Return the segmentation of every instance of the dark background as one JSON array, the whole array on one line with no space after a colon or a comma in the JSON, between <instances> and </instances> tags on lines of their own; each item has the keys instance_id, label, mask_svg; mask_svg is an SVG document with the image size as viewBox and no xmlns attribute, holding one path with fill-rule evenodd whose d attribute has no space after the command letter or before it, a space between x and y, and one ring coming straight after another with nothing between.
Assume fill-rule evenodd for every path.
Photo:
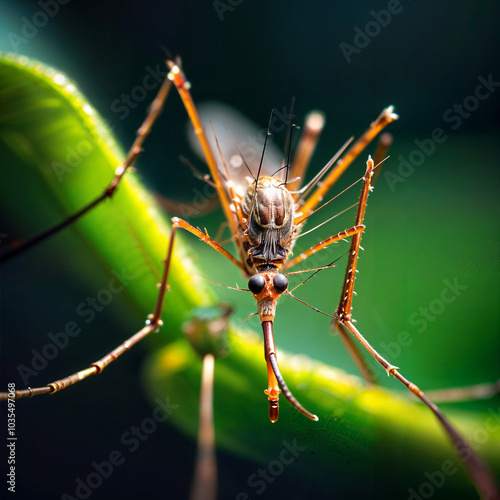
<instances>
[{"instance_id":1,"label":"dark background","mask_svg":"<svg viewBox=\"0 0 500 500\"><path fill-rule=\"evenodd\" d=\"M370 200L374 219L387 219L363 260L364 294L371 301L355 308L357 317L369 308L365 322L380 338L371 337L375 344L408 327L408 315L440 294L445 278L469 285L469 293L450 307L398 362L425 388L481 382L498 378L498 188L498 89L453 131L442 115L474 92L480 75L500 82L498 25L500 7L496 1L401 2L402 10L348 63L339 46L343 42L354 44L355 28L364 30L374 11L386 10L389 2L241 2L219 16L212 2L87 2L71 0L27 43L14 48L6 35L21 32L24 16L30 20L41 8L36 2L0 2L0 49L32 56L67 73L112 127L122 145L130 145L154 91L121 121L111 104L142 82L148 67L155 68L164 58L163 48L181 55L196 101L219 100L236 107L262 127L266 124L271 107L283 108L295 95L297 116L315 108L325 111L328 123L316 159L322 165L351 134L359 135L386 105L394 104L401 119L390 128L397 140L385 170L398 174L398 155L408 156L415 148L414 140L428 138L436 127L444 128L450 138L393 192L383 176ZM63 492L74 493L76 477L88 474L92 460L104 460L119 444L119 436L151 414L136 374L146 353L139 347L103 376L65 394L18 403L19 457L19 498L59 498ZM175 430L166 426L159 428L90 498L186 498L195 446ZM22 339L15 322L19 315L33 315L33 333L47 333L65 324L83 294L61 274L56 277L42 268L30 271L31 289L16 287L17 274L24 262L2 273L2 361L28 362L35 340ZM193 176L177 159L179 153L194 157L185 140L185 114L173 93L138 166L146 184L164 196L190 200ZM97 329L99 338L78 345L47 377L51 380L78 368L124 339L110 314ZM234 498L258 466L220 451L220 498ZM281 339L281 345L356 372L344 354L323 348L320 338L327 332L308 332L297 340ZM294 498L295 480L285 474L261 497ZM216 231L220 214L198 223ZM348 174L344 186L359 176L364 164L358 162L358 170ZM326 498L346 497L333 489L319 494ZM321 307L320 298L312 292L303 298ZM454 340L440 340L443 329L453 330ZM239 279L223 269L224 282ZM210 252L200 247L199 254L210 258ZM102 335L111 338L101 348ZM474 355L478 343L483 349Z\"/></svg>"}]
</instances>

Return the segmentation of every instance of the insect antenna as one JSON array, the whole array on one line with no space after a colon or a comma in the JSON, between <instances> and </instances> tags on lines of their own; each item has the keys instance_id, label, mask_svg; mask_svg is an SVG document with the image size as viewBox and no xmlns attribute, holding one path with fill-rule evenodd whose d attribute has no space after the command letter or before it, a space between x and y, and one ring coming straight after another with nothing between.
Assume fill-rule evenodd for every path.
<instances>
[{"instance_id":1,"label":"insect antenna","mask_svg":"<svg viewBox=\"0 0 500 500\"><path fill-rule=\"evenodd\" d=\"M337 258L328 265L317 268L303 270L290 273L285 273L285 277L286 276L302 273L313 272L313 273L302 281L291 290L292 291L296 290L296 289L304 284L316 275L322 270L332 268L337 266L333 265L349 253L345 251L345 253Z\"/></svg>"},{"instance_id":2,"label":"insect antenna","mask_svg":"<svg viewBox=\"0 0 500 500\"><path fill-rule=\"evenodd\" d=\"M274 107L271 111L267 130L265 138L261 157L257 174L255 178L255 187L252 199L252 203L250 213L253 213L254 208L256 201L257 190L257 186L261 171L267 143L268 138L271 134L271 125L273 117L274 111Z\"/></svg>"},{"instance_id":3,"label":"insect antenna","mask_svg":"<svg viewBox=\"0 0 500 500\"><path fill-rule=\"evenodd\" d=\"M288 295L299 302L315 311L324 315L328 317L333 319L335 318L334 316L327 313L318 309L302 300L293 295L291 292L287 291L286 294Z\"/></svg>"},{"instance_id":4,"label":"insect antenna","mask_svg":"<svg viewBox=\"0 0 500 500\"><path fill-rule=\"evenodd\" d=\"M358 204L356 203L336 214L328 219L322 222L316 226L294 238L296 240L303 236L304 236L312 232L327 223L339 216L354 208L358 206ZM323 208L326 204L316 209ZM303 219L301 219L302 223Z\"/></svg>"},{"instance_id":5,"label":"insect antenna","mask_svg":"<svg viewBox=\"0 0 500 500\"><path fill-rule=\"evenodd\" d=\"M331 168L333 165L339 158L354 139L354 137L350 137L331 159L314 177L311 181L301 188L299 192L300 194L297 199L297 203L298 202L307 195L310 191Z\"/></svg>"},{"instance_id":6,"label":"insect antenna","mask_svg":"<svg viewBox=\"0 0 500 500\"><path fill-rule=\"evenodd\" d=\"M215 188L215 184L212 180L210 174L204 174L193 165L190 160L185 157L181 155L179 158L192 172L194 177L210 185L210 186Z\"/></svg>"},{"instance_id":7,"label":"insect antenna","mask_svg":"<svg viewBox=\"0 0 500 500\"><path fill-rule=\"evenodd\" d=\"M285 181L281 184L286 186L288 182L288 177L291 165L290 160L291 155L292 133L294 128L300 128L295 124L291 124L289 128L289 132L287 135L287 141L286 141L288 145L287 157L287 161L285 165L281 167L275 172L272 175L272 177L276 176L281 170L285 169L286 171L285 177Z\"/></svg>"},{"instance_id":8,"label":"insect antenna","mask_svg":"<svg viewBox=\"0 0 500 500\"><path fill-rule=\"evenodd\" d=\"M349 190L354 186L360 182L363 181L364 177L361 177L354 182L343 190L319 207L312 211L307 215L300 218L296 223L297 225L302 223L311 216L329 204L336 199ZM306 232L302 233L295 238L297 239L309 233L338 216L358 205L357 203L356 203L329 219L320 224L314 228L311 229ZM374 166L374 170L378 168L384 162L390 157L387 156Z\"/></svg>"},{"instance_id":9,"label":"insect antenna","mask_svg":"<svg viewBox=\"0 0 500 500\"><path fill-rule=\"evenodd\" d=\"M291 97L290 107L290 111L288 116L287 129L287 134L283 150L283 156L286 157L288 152L290 151L291 137L291 129L294 125L292 123L294 107L295 107L295 97Z\"/></svg>"},{"instance_id":10,"label":"insect antenna","mask_svg":"<svg viewBox=\"0 0 500 500\"><path fill-rule=\"evenodd\" d=\"M261 168L262 170L263 161L267 144L268 137L272 136L271 135L271 125L274 113L274 107L271 111L267 130L265 138L261 157L259 165L259 167L255 181L257 183L258 180L260 176Z\"/></svg>"}]
</instances>

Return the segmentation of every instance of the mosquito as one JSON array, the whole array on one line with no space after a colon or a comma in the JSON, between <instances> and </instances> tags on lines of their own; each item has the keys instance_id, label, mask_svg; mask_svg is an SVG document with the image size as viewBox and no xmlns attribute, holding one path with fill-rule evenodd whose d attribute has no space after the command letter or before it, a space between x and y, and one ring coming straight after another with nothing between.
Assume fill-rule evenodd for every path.
<instances>
[{"instance_id":1,"label":"mosquito","mask_svg":"<svg viewBox=\"0 0 500 500\"><path fill-rule=\"evenodd\" d=\"M277 302L284 294L297 299L289 289L288 276L303 271L288 271L315 253L339 241L351 238L344 282L338 307L331 317L333 324L364 375L369 379L369 371L352 338L357 340L384 369L388 375L392 375L432 411L454 444L470 451L470 458L464 464L480 493L489 498L499 498L497 487L488 468L448 421L439 409L418 387L403 376L397 367L385 360L370 344L355 326L351 313L356 271L367 201L377 163L368 156L365 174L360 180L361 188L354 224L316 244L307 250L292 258L294 245L309 217L328 203L322 203L327 193L343 173L369 144L392 122L398 118L392 106L385 109L358 140L353 143L348 142L309 183L303 185L303 180L322 125L317 116L312 115L306 123L294 161L290 160L293 126L289 127L288 154L283 166L264 167L266 143L270 134L272 113L256 176L246 162L244 156L239 155L250 175L247 181L235 181L215 136L215 141L222 166L218 162L191 96L189 83L181 69L179 61L168 60L169 74L152 105L149 113L123 165L119 166L112 181L102 194L84 208L55 227L4 254L3 260L11 257L66 227L87 213L104 200L112 197L124 175L139 155L142 145L159 113L173 83L185 107L209 167L210 181L215 188L235 245L238 258L229 252L206 232L177 217L172 217L172 230L154 312L149 316L146 326L109 353L85 369L41 387L16 390L15 399L54 393L100 372L135 344L160 328L163 304L168 287L168 279L177 229L182 228L197 237L222 255L240 270L248 281L248 289L238 289L250 292L255 299L264 339L264 351L269 385L264 391L267 396L270 422L278 421L280 393L299 413L316 422L318 417L299 403L287 385L280 371L274 342L273 329ZM208 363L213 373L213 359L208 358ZM308 270L316 273L322 268ZM8 394L2 393L1 398L6 399Z\"/></svg>"}]
</instances>

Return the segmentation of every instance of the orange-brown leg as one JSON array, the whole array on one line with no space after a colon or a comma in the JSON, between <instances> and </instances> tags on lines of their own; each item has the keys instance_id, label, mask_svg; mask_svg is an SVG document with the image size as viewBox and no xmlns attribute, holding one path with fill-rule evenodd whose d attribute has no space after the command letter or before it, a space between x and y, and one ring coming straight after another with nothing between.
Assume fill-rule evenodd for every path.
<instances>
[{"instance_id":1,"label":"orange-brown leg","mask_svg":"<svg viewBox=\"0 0 500 500\"><path fill-rule=\"evenodd\" d=\"M234 236L238 232L233 212L231 210L229 201L221 179L215 157L206 135L197 110L189 90L189 84L179 65L172 61L167 62L170 68L170 72L168 78L173 81L178 91L189 117L201 146L211 174L220 201L226 218L230 226L231 231Z\"/></svg>"},{"instance_id":2,"label":"orange-brown leg","mask_svg":"<svg viewBox=\"0 0 500 500\"><path fill-rule=\"evenodd\" d=\"M127 170L133 165L142 150L142 146L159 114L160 114L168 95L172 85L171 80L165 79L157 95L151 105L145 120L137 132L135 141L128 152L124 163L116 168L114 176L110 183L98 197L89 203L77 212L49 229L21 243L15 242L4 252L0 256L0 262L6 261L55 234L74 223L83 216L106 199L113 196Z\"/></svg>"},{"instance_id":3,"label":"orange-brown leg","mask_svg":"<svg viewBox=\"0 0 500 500\"><path fill-rule=\"evenodd\" d=\"M386 371L388 375L392 374L397 379L410 391L420 399L435 415L448 435L464 466L470 475L481 497L495 499L500 499L500 491L493 475L486 464L474 451L470 446L445 417L438 407L430 400L420 388L407 379L398 371L398 367L393 366L380 355L368 342L355 327L351 320L344 320L343 323L357 339Z\"/></svg>"},{"instance_id":4,"label":"orange-brown leg","mask_svg":"<svg viewBox=\"0 0 500 500\"><path fill-rule=\"evenodd\" d=\"M37 395L47 394L51 394L75 384L90 376L99 374L111 363L134 345L144 338L150 333L158 330L161 325L161 313L165 295L167 288L167 283L175 236L177 228L182 228L192 233L227 258L234 264L242 270L244 270L244 266L222 247L209 237L209 235L192 226L187 222L177 218L172 218L172 230L167 252L162 280L159 287L159 292L155 308L153 313L148 319L146 326L109 353L99 360L93 363L87 368L42 387L24 389L16 391L15 399L30 397ZM7 400L7 393L0 393L0 400Z\"/></svg>"},{"instance_id":5,"label":"orange-brown leg","mask_svg":"<svg viewBox=\"0 0 500 500\"><path fill-rule=\"evenodd\" d=\"M436 405L426 396L422 390L399 373L398 367L392 365L375 350L356 328L352 320L351 310L356 270L361 238L361 233L356 233L351 241L349 260L339 305L335 315L337 321L347 328L369 353L386 371L388 375L392 374L396 378L425 404L430 408L437 418L450 438L456 450L467 450L468 460L463 459L464 454L459 454L466 469L470 474L479 493L486 498L500 498L500 492L493 476L486 465L448 421ZM370 189L370 181L373 175L374 163L369 157L355 222L357 226L363 223L367 199Z\"/></svg>"},{"instance_id":6,"label":"orange-brown leg","mask_svg":"<svg viewBox=\"0 0 500 500\"><path fill-rule=\"evenodd\" d=\"M482 383L468 386L440 389L433 390L427 392L428 397L435 402L451 403L483 399L488 399L496 395L500 394L500 379L492 383Z\"/></svg>"},{"instance_id":7,"label":"orange-brown leg","mask_svg":"<svg viewBox=\"0 0 500 500\"><path fill-rule=\"evenodd\" d=\"M356 223L361 222L350 229L337 234L315 245L295 258L285 264L284 269L290 268L302 261L314 253L331 244L345 238L351 236L360 240L361 234L365 227L362 223L363 219L364 211L360 214L359 211L361 207L365 207L370 187L371 175L365 174L359 202L358 203L358 212L356 218ZM334 322L333 328L337 331L346 348L363 376L368 383L374 383L375 379L373 372L367 364L356 345L341 326L341 324ZM352 251L350 251L348 269L352 264ZM373 169L373 163L370 158L370 164Z\"/></svg>"},{"instance_id":8,"label":"orange-brown leg","mask_svg":"<svg viewBox=\"0 0 500 500\"><path fill-rule=\"evenodd\" d=\"M332 332L337 332L347 351L356 365L360 373L367 383L371 384L375 384L376 380L375 374L365 360L356 344L343 324L334 320L332 323Z\"/></svg>"},{"instance_id":9,"label":"orange-brown leg","mask_svg":"<svg viewBox=\"0 0 500 500\"><path fill-rule=\"evenodd\" d=\"M75 384L85 379L90 376L99 374L109 365L133 346L152 332L158 331L162 324L161 315L164 299L167 288L167 283L174 242L175 236L176 226L173 226L167 252L162 279L160 283L158 296L155 308L153 314L149 316L145 327L140 330L116 348L97 361L93 363L87 368L42 387L33 388L29 388L22 390L16 390L14 399L25 398L45 394L51 394ZM6 400L8 397L8 393L0 393L0 400Z\"/></svg>"},{"instance_id":10,"label":"orange-brown leg","mask_svg":"<svg viewBox=\"0 0 500 500\"><path fill-rule=\"evenodd\" d=\"M289 176L290 179L300 179L288 183L287 187L289 191L296 191L300 189L304 180L310 161L315 149L325 121L323 114L317 111L313 111L306 116L304 126L304 130L301 136L295 152ZM292 195L295 201L298 198L299 194L297 193Z\"/></svg>"},{"instance_id":11,"label":"orange-brown leg","mask_svg":"<svg viewBox=\"0 0 500 500\"><path fill-rule=\"evenodd\" d=\"M301 210L305 216L309 215L314 209L321 202L328 191L341 175L368 145L384 128L399 117L393 111L393 107L391 106L382 111L378 118L372 123L367 131L351 146L343 157L337 161L336 165L330 172L322 183L313 192L306 201Z\"/></svg>"},{"instance_id":12,"label":"orange-brown leg","mask_svg":"<svg viewBox=\"0 0 500 500\"><path fill-rule=\"evenodd\" d=\"M194 475L191 487L190 500L216 500L217 494L217 463L215 453L215 434L213 418L213 394L214 372L214 363L215 359L213 354L206 354L203 358L201 387L200 392L200 404L198 438L198 444Z\"/></svg>"},{"instance_id":13,"label":"orange-brown leg","mask_svg":"<svg viewBox=\"0 0 500 500\"><path fill-rule=\"evenodd\" d=\"M332 244L349 237L355 235L360 234L364 230L365 226L361 225L356 225L351 228L338 233L338 234L332 236L313 246L293 259L285 263L282 267L283 271L292 267L303 261L313 254Z\"/></svg>"},{"instance_id":14,"label":"orange-brown leg","mask_svg":"<svg viewBox=\"0 0 500 500\"><path fill-rule=\"evenodd\" d=\"M202 232L200 229L196 228L187 222L174 216L172 219L172 223L173 227L180 227L188 231L210 246L229 260L241 270L245 272L244 265L233 256L226 250L210 237L206 232Z\"/></svg>"}]
</instances>

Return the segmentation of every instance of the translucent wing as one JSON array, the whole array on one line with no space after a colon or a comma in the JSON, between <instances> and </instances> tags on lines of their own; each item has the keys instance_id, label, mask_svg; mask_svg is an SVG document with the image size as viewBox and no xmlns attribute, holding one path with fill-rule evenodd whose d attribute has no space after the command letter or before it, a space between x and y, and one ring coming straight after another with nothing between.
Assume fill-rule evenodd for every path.
<instances>
[{"instance_id":1,"label":"translucent wing","mask_svg":"<svg viewBox=\"0 0 500 500\"><path fill-rule=\"evenodd\" d=\"M238 194L243 195L249 183L249 178L256 177L261 157L265 137L267 130L267 118L265 121L266 125L260 128L233 108L218 102L207 102L198 106L199 115L218 162L219 170L223 179L228 178L218 151L212 127L216 135L232 181ZM272 135L268 140L260 176L275 174L282 164L283 155L279 148L272 143ZM190 144L192 148L200 158L204 158L201 148L190 124L188 122L188 135ZM249 166L252 176L247 169L244 162Z\"/></svg>"}]
</instances>

